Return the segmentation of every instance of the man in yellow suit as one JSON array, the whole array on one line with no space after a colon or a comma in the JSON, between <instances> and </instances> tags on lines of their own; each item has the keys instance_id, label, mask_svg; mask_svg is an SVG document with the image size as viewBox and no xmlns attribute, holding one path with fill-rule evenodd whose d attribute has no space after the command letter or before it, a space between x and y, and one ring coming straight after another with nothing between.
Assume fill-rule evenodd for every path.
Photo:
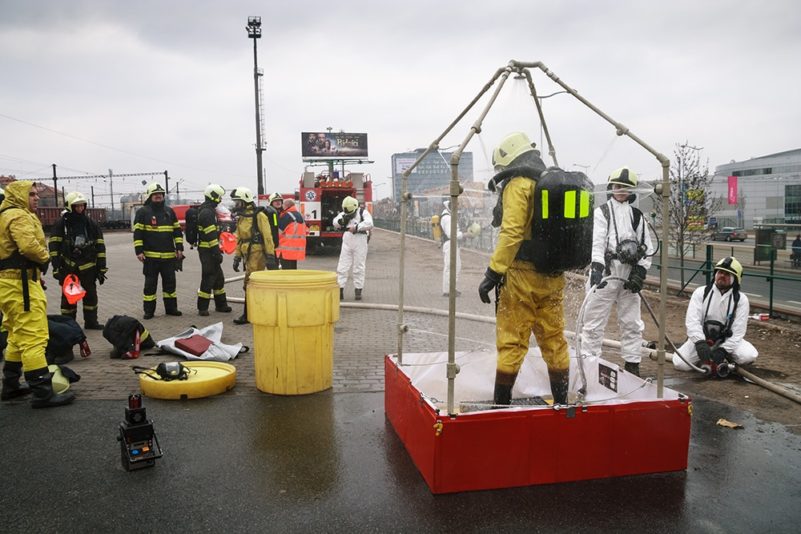
<instances>
[{"instance_id":1,"label":"man in yellow suit","mask_svg":"<svg viewBox=\"0 0 801 534\"><path fill-rule=\"evenodd\" d=\"M498 174L491 180L501 191L502 216L496 207L496 218L501 217L499 238L483 280L478 287L482 302L490 303L490 291L495 290L499 292L496 315L496 346L498 354L494 395L494 405L510 405L512 396L512 389L529 347L529 338L533 331L547 365L554 404L566 404L569 375L569 352L564 335L563 294L565 279L563 274L552 275L538 272L528 254L532 237L532 219L534 215L534 194L538 179L545 169L545 165L526 134L519 132L508 135L493 152L493 164Z\"/></svg>"},{"instance_id":2,"label":"man in yellow suit","mask_svg":"<svg viewBox=\"0 0 801 534\"><path fill-rule=\"evenodd\" d=\"M229 194L235 203L234 211L237 216L237 245L233 265L234 272L239 272L241 263L245 262L245 275L244 286L246 290L250 275L266 268L273 270L278 268L278 261L275 254L275 246L268 218L264 211L258 209L255 203L255 198L251 190L245 187L237 187ZM234 319L234 324L249 324L246 303L244 313L238 318Z\"/></svg>"},{"instance_id":3,"label":"man in yellow suit","mask_svg":"<svg viewBox=\"0 0 801 534\"><path fill-rule=\"evenodd\" d=\"M40 281L48 266L49 255L42 226L36 214L39 200L38 194L31 181L17 181L8 185L5 191L6 197L0 206L0 310L4 316L3 323L8 332L8 343L5 354L1 397L4 401L32 393L32 407L39 408L66 405L74 400L74 393L55 394L52 388L52 376L48 369L45 354L48 339L47 304L46 297ZM20 381L23 371L28 387L22 386Z\"/></svg>"}]
</instances>

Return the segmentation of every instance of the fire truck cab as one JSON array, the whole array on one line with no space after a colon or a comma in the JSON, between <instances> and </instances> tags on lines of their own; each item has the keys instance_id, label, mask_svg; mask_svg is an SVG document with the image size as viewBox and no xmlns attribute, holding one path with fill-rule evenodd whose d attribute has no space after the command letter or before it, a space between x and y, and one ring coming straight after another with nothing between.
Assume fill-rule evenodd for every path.
<instances>
[{"instance_id":1,"label":"fire truck cab","mask_svg":"<svg viewBox=\"0 0 801 534\"><path fill-rule=\"evenodd\" d=\"M372 213L372 182L369 174L353 172L340 173L327 170L318 174L311 171L304 172L300 180L298 196L299 209L309 229L307 240L307 250L311 252L340 249L343 231L334 227L333 220L341 210L342 200L348 196L352 196L358 200L361 207Z\"/></svg>"}]
</instances>

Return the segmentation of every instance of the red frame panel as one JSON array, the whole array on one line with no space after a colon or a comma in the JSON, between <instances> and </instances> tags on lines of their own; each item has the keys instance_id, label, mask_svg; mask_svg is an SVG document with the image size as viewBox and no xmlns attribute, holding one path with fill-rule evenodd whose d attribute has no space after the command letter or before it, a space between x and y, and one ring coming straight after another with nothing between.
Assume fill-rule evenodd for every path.
<instances>
[{"instance_id":1,"label":"red frame panel","mask_svg":"<svg viewBox=\"0 0 801 534\"><path fill-rule=\"evenodd\" d=\"M574 410L527 410L490 412L450 418L445 414L437 414L388 355L385 359L385 414L432 492L441 493L501 488L683 470L687 467L692 409L690 399L635 402L624 404L596 405ZM493 455L488 451L503 451Z\"/></svg>"}]
</instances>

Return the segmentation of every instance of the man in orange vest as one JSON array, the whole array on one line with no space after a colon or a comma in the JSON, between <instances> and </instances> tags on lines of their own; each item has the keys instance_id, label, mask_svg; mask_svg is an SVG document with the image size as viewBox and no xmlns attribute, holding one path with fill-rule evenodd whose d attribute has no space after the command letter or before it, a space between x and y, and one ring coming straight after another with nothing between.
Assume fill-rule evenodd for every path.
<instances>
[{"instance_id":1,"label":"man in orange vest","mask_svg":"<svg viewBox=\"0 0 801 534\"><path fill-rule=\"evenodd\" d=\"M294 200L290 199L283 199L283 210L280 215L278 223L279 233L279 245L277 251L282 269L297 269L297 260L305 260L306 248L306 235L308 230L303 218L297 209Z\"/></svg>"}]
</instances>

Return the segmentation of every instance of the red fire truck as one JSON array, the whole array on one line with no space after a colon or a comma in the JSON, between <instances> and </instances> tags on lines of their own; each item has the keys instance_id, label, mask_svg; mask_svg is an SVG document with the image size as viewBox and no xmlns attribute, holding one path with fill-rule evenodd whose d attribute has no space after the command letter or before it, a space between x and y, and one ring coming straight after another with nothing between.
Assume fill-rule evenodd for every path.
<instances>
[{"instance_id":1,"label":"red fire truck","mask_svg":"<svg viewBox=\"0 0 801 534\"><path fill-rule=\"evenodd\" d=\"M292 198L296 200L299 209L309 229L307 237L307 253L313 253L340 249L343 232L334 227L333 220L341 210L342 200L349 195L357 199L362 207L372 213L373 190L370 175L365 173L347 172L342 176L336 172L332 174L326 170L318 174L311 171L304 172L300 180L299 189L293 194L281 194L285 198ZM268 195L259 195L259 205L264 206L268 205Z\"/></svg>"}]
</instances>

